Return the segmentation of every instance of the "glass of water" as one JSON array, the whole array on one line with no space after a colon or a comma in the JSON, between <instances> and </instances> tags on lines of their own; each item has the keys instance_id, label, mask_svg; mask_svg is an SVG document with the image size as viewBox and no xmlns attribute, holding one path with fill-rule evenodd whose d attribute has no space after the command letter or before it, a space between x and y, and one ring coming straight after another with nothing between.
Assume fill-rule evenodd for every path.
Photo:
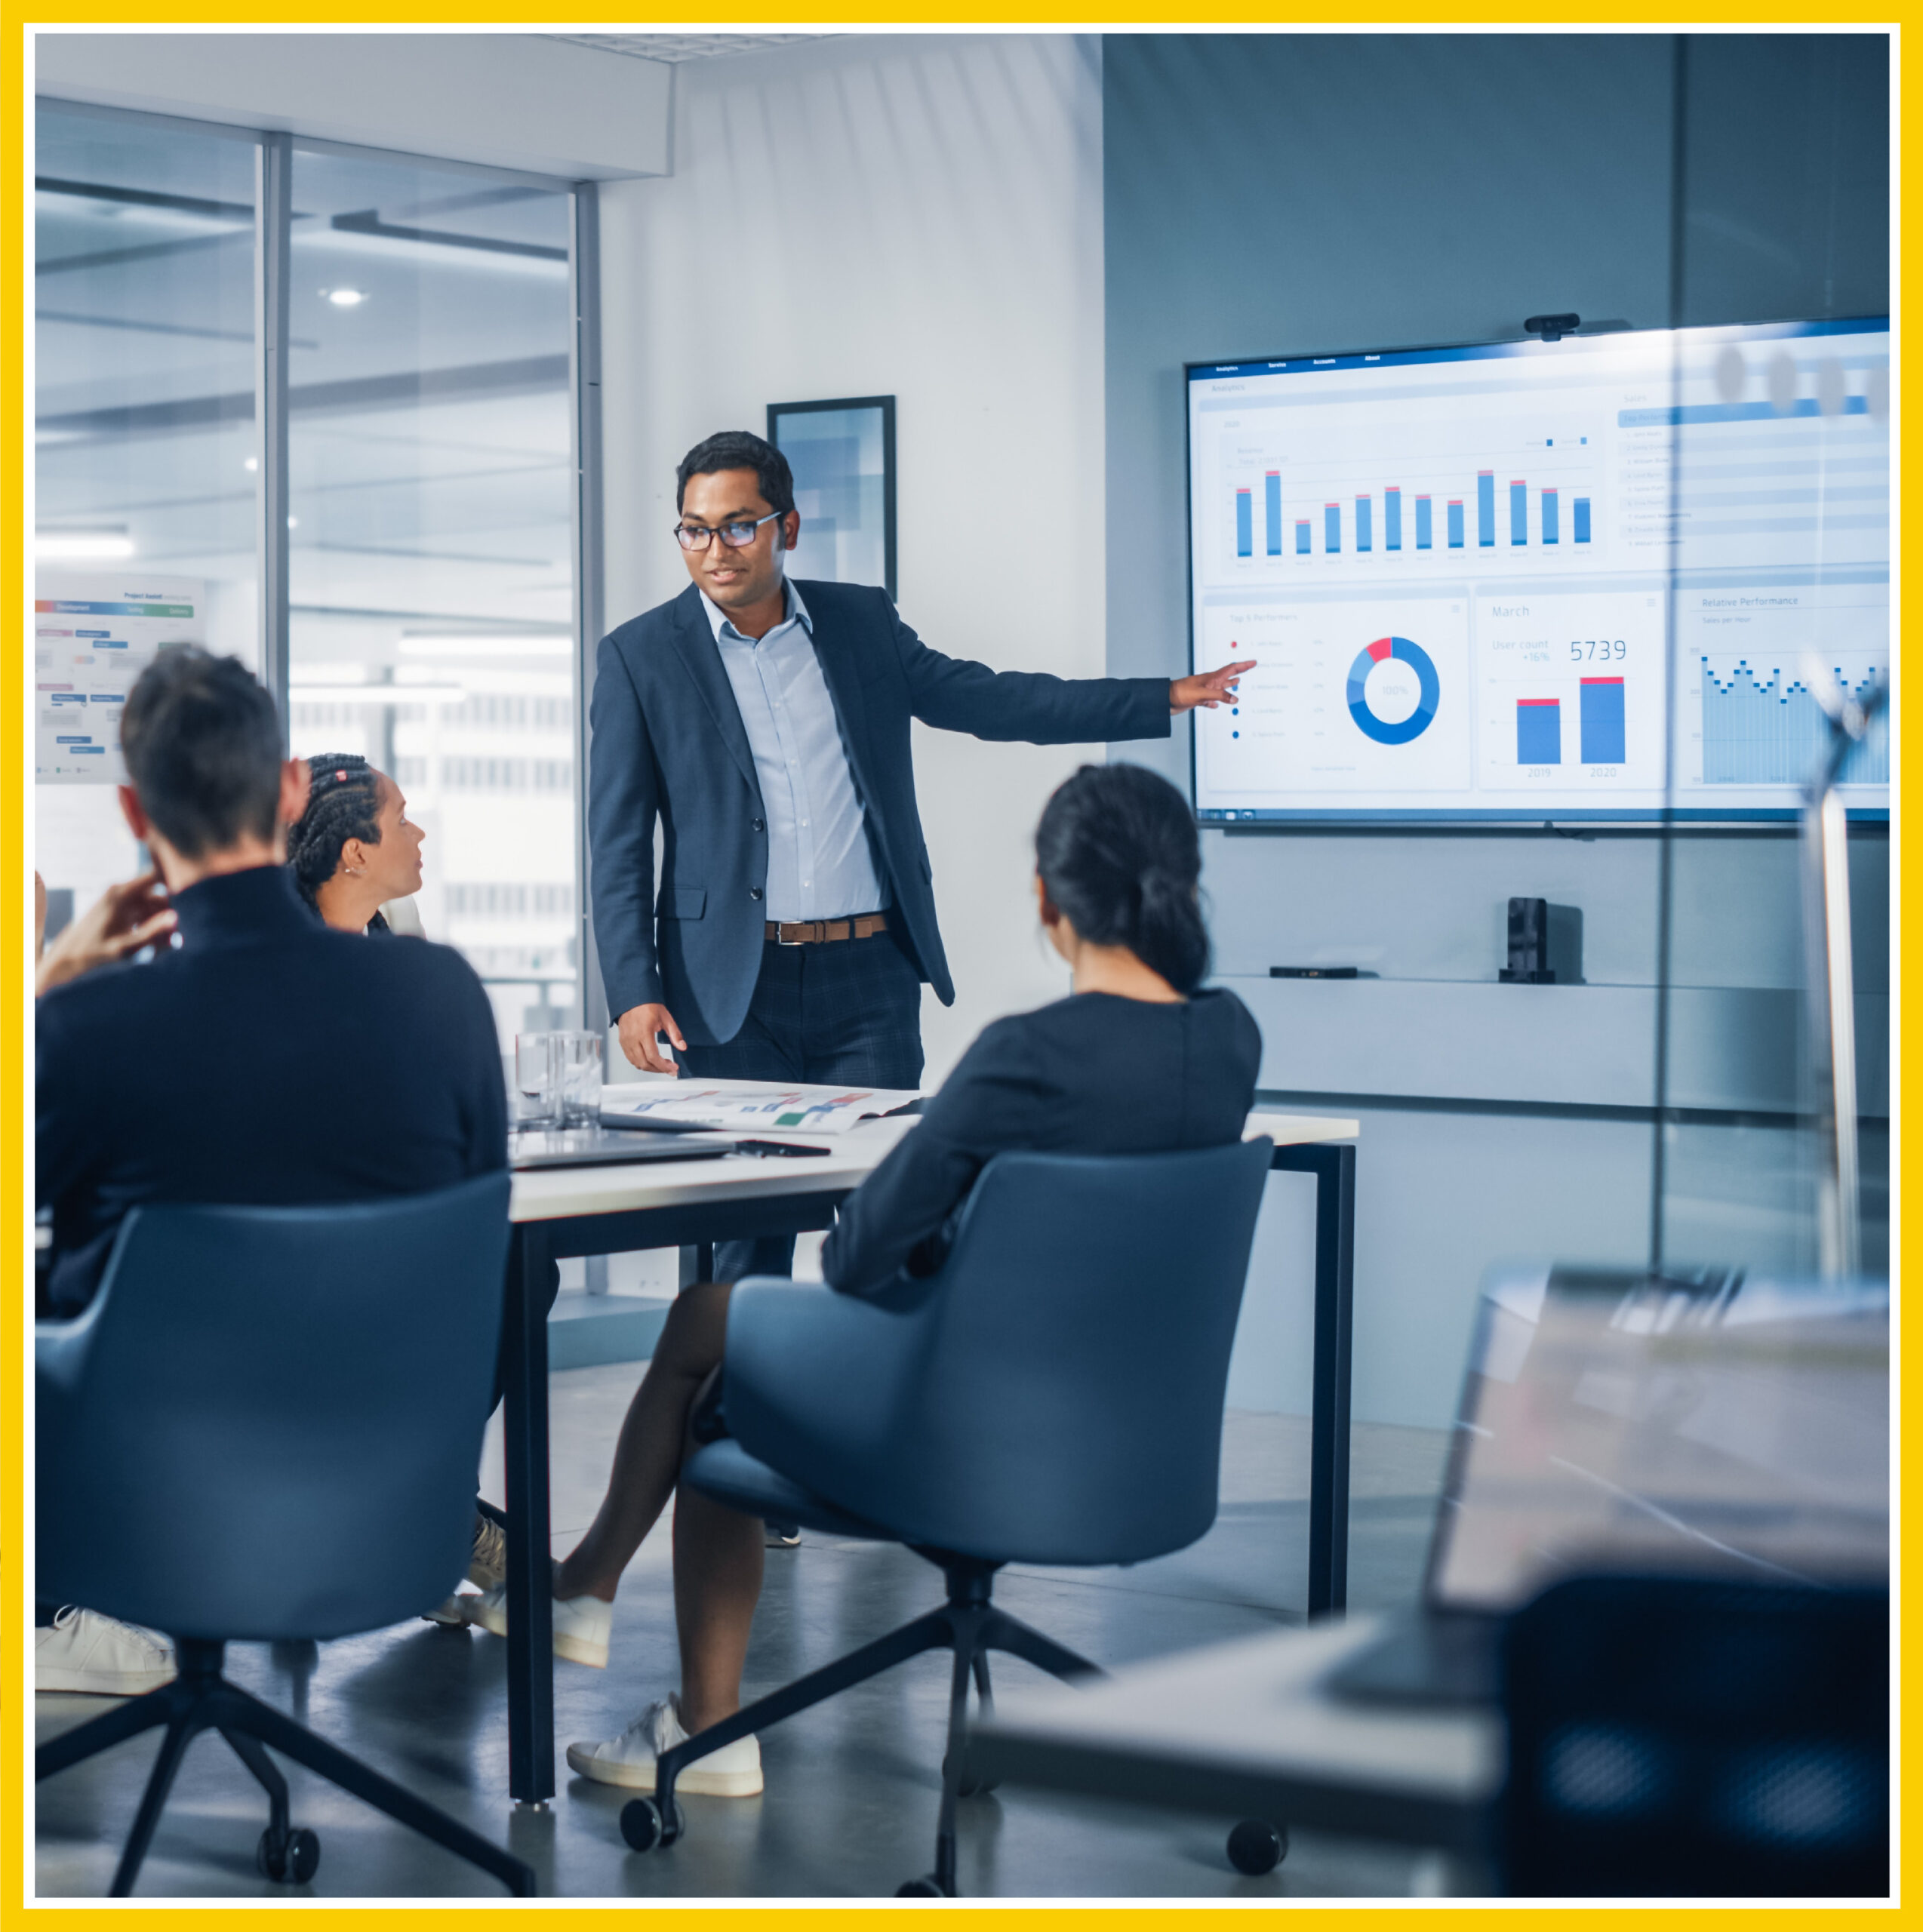
<instances>
[{"instance_id":1,"label":"glass of water","mask_svg":"<svg viewBox=\"0 0 1923 1932\"><path fill-rule=\"evenodd\" d=\"M562 1110L564 1125L591 1125L598 1123L603 1077L604 1037L596 1032L572 1031L555 1035L562 1067Z\"/></svg>"},{"instance_id":2,"label":"glass of water","mask_svg":"<svg viewBox=\"0 0 1923 1932\"><path fill-rule=\"evenodd\" d=\"M514 1124L523 1127L549 1127L559 1124L562 1117L562 1083L564 1063L558 1044L564 1036L553 1032L519 1033L515 1036Z\"/></svg>"}]
</instances>

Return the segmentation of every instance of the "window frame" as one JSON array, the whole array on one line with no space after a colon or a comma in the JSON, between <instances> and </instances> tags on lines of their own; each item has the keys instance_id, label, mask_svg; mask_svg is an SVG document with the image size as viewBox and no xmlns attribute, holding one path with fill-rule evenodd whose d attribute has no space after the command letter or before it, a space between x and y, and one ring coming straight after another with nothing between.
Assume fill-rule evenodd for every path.
<instances>
[{"instance_id":1,"label":"window frame","mask_svg":"<svg viewBox=\"0 0 1923 1932\"><path fill-rule=\"evenodd\" d=\"M598 201L596 183L398 149L337 142L214 119L158 113L73 100L48 93L34 97L35 121L41 109L248 143L254 147L254 452L258 464L254 529L262 681L273 694L285 737L290 726L288 333L293 156L295 150L436 168L506 185L531 186L569 196L569 392L573 488L570 490L574 672L573 811L575 840L576 958L572 1023L598 1030L589 1017L605 1004L592 942L586 811L592 669L603 618Z\"/></svg>"}]
</instances>

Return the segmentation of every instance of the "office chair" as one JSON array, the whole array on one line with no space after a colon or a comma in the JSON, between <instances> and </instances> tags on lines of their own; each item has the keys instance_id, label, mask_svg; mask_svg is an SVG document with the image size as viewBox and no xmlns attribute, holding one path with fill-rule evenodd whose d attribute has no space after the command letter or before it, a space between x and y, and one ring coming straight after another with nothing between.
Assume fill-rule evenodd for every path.
<instances>
[{"instance_id":1,"label":"office chair","mask_svg":"<svg viewBox=\"0 0 1923 1932\"><path fill-rule=\"evenodd\" d=\"M166 1632L177 1645L177 1679L38 1747L35 1770L41 1780L142 1731L164 1724L166 1732L111 1888L130 1894L184 1752L197 1732L217 1728L268 1795L270 1817L256 1857L271 1879L304 1883L318 1863L318 1838L291 1823L287 1785L263 1745L308 1767L529 1896L534 1875L525 1865L224 1678L227 1641L331 1638L396 1624L441 1601L463 1574L472 1544L475 1484L500 1330L510 1180L503 1172L429 1195L365 1204L301 1208L153 1207L128 1215L97 1296L78 1318L38 1328L38 1592Z\"/></svg>"},{"instance_id":2,"label":"office chair","mask_svg":"<svg viewBox=\"0 0 1923 1932\"><path fill-rule=\"evenodd\" d=\"M654 1796L630 1801L621 1814L623 1837L638 1851L673 1843L684 1829L673 1785L691 1763L926 1651L952 1651L951 1697L934 1870L897 1896L955 1896L956 1799L976 1789L964 1768L968 1692L971 1678L984 1713L992 1707L988 1652L1002 1650L1065 1680L1100 1674L1094 1664L993 1604L992 1577L1007 1563L1100 1566L1140 1561L1192 1544L1215 1520L1227 1366L1272 1146L1266 1138L1218 1148L1129 1158L1005 1153L988 1164L965 1206L949 1257L939 1275L864 1300L773 1281L743 1281L731 1301L722 1389L728 1436L698 1448L681 1479L740 1512L835 1535L903 1542L944 1573L945 1604L661 1755Z\"/></svg>"},{"instance_id":3,"label":"office chair","mask_svg":"<svg viewBox=\"0 0 1923 1932\"><path fill-rule=\"evenodd\" d=\"M1687 1579L1614 1576L1576 1578L1554 1586L1514 1618L1507 1635L1505 1696L1510 1761L1501 1828L1506 1891L1533 1897L1885 1897L1890 1886L1888 1801L1889 1607L1887 1589L1831 1590Z\"/></svg>"}]
</instances>

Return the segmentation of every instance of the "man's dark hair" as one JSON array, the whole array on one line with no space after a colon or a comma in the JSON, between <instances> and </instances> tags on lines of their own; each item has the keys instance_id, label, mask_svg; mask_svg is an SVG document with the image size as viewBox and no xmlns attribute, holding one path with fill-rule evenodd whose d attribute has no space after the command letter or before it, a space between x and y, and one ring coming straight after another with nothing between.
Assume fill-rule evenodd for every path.
<instances>
[{"instance_id":1,"label":"man's dark hair","mask_svg":"<svg viewBox=\"0 0 1923 1932\"><path fill-rule=\"evenodd\" d=\"M271 840L276 829L283 752L278 720L271 696L236 658L214 657L195 646L165 648L137 678L124 705L120 740L129 779L152 825L183 858L193 859L231 847L248 835Z\"/></svg>"},{"instance_id":2,"label":"man's dark hair","mask_svg":"<svg viewBox=\"0 0 1923 1932\"><path fill-rule=\"evenodd\" d=\"M681 510L688 481L694 475L746 469L755 470L761 495L772 510L785 515L795 509L792 472L787 460L778 449L760 437L746 431L727 431L712 435L697 445L683 458L677 469L677 512Z\"/></svg>"}]
</instances>

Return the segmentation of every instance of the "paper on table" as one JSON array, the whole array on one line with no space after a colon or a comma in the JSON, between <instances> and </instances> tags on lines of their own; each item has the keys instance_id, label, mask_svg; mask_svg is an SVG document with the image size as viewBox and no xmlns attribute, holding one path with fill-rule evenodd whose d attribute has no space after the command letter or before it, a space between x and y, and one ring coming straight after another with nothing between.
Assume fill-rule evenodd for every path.
<instances>
[{"instance_id":1,"label":"paper on table","mask_svg":"<svg viewBox=\"0 0 1923 1932\"><path fill-rule=\"evenodd\" d=\"M844 1132L863 1120L892 1112L920 1097L918 1091L732 1082L703 1087L682 1080L666 1091L651 1086L632 1096L619 1090L604 1090L600 1115L605 1124L740 1131L779 1130L822 1134Z\"/></svg>"}]
</instances>

